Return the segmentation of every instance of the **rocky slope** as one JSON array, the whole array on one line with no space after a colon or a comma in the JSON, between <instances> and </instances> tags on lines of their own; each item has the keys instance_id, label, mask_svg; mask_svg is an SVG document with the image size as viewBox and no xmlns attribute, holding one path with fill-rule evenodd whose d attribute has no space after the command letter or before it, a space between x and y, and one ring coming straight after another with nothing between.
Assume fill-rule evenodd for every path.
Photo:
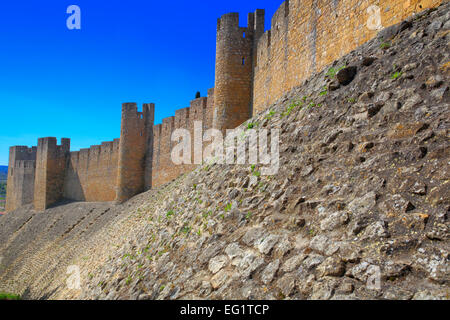
<instances>
[{"instance_id":1,"label":"rocky slope","mask_svg":"<svg viewBox=\"0 0 450 320\"><path fill-rule=\"evenodd\" d=\"M0 256L4 256L0 272L0 291L23 293L29 298L105 299L448 299L449 295L449 157L449 76L450 4L444 4L436 10L428 10L396 26L383 30L378 37L338 61L328 70L314 76L243 127L280 128L281 150L280 172L272 177L260 176L260 167L213 165L205 165L161 188L141 195L122 205L104 204L68 204L37 214L26 208L0 218ZM71 290L65 285L68 265L79 265L82 281L81 290Z\"/></svg>"}]
</instances>

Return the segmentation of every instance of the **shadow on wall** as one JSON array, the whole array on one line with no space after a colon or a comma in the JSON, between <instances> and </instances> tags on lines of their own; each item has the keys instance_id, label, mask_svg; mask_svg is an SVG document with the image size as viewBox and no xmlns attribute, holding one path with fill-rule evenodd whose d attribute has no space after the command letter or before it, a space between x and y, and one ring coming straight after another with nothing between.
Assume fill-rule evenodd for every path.
<instances>
[{"instance_id":1,"label":"shadow on wall","mask_svg":"<svg viewBox=\"0 0 450 320\"><path fill-rule=\"evenodd\" d=\"M83 189L79 175L77 171L73 166L73 165L70 161L68 166L67 171L65 182L64 191L64 198L69 200L78 201L86 201L86 197Z\"/></svg>"}]
</instances>

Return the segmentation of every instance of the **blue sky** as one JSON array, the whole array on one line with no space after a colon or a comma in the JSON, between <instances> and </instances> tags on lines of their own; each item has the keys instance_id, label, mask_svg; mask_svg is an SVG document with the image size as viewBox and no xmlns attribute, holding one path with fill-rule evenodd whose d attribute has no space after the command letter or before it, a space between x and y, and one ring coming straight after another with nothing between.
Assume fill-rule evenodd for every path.
<instances>
[{"instance_id":1,"label":"blue sky","mask_svg":"<svg viewBox=\"0 0 450 320\"><path fill-rule=\"evenodd\" d=\"M107 1L91 0L24 0L18 1L3 1L0 13L0 98L2 120L0 132L0 165L7 165L9 145L36 145L38 137L70 137L73 151L120 137L121 104L125 102L156 103L156 123L160 123L163 118L174 115L176 109L188 107L197 90L205 95L208 88L214 87L215 36L217 20L221 15L230 12L240 12L242 26L246 25L247 13L259 8L266 9L266 29L270 29L270 18L283 1L270 0L183 1L111 0ZM74 4L81 8L81 30L70 30L66 27L67 7Z\"/></svg>"}]
</instances>

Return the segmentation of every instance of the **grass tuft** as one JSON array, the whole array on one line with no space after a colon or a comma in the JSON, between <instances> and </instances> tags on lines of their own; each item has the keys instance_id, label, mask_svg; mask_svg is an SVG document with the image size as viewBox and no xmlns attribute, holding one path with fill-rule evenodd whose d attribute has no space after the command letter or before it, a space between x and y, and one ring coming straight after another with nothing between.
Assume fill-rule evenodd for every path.
<instances>
[{"instance_id":1,"label":"grass tuft","mask_svg":"<svg viewBox=\"0 0 450 320\"><path fill-rule=\"evenodd\" d=\"M6 293L0 293L0 300L21 300L21 296L19 295L12 294Z\"/></svg>"}]
</instances>

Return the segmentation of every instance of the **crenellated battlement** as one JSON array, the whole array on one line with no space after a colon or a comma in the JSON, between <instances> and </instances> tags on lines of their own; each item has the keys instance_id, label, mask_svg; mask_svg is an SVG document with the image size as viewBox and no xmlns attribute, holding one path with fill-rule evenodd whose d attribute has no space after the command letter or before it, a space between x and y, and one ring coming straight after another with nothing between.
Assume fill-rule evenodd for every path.
<instances>
[{"instance_id":1,"label":"crenellated battlement","mask_svg":"<svg viewBox=\"0 0 450 320\"><path fill-rule=\"evenodd\" d=\"M189 124L190 114L190 108L186 108L182 109L176 110L175 114L174 123L174 129L184 128L188 128Z\"/></svg>"},{"instance_id":2,"label":"crenellated battlement","mask_svg":"<svg viewBox=\"0 0 450 320\"><path fill-rule=\"evenodd\" d=\"M16 170L20 168L23 169L34 169L36 166L36 161L34 160L18 160L15 162L14 169L16 169ZM16 173L17 175L17 172Z\"/></svg>"},{"instance_id":3,"label":"crenellated battlement","mask_svg":"<svg viewBox=\"0 0 450 320\"><path fill-rule=\"evenodd\" d=\"M30 148L26 146L12 146L14 147L10 147L9 153L11 158L12 157L14 158L9 161L13 160L12 161L13 163L17 160L35 160L36 158L37 151L37 147L32 147Z\"/></svg>"},{"instance_id":4,"label":"crenellated battlement","mask_svg":"<svg viewBox=\"0 0 450 320\"><path fill-rule=\"evenodd\" d=\"M288 22L287 19L289 16L289 0L284 1L277 10L272 18L271 23L271 29L274 34L275 34L287 26Z\"/></svg>"},{"instance_id":5,"label":"crenellated battlement","mask_svg":"<svg viewBox=\"0 0 450 320\"><path fill-rule=\"evenodd\" d=\"M137 103L122 103L122 117L120 138L70 153L70 139L64 138L59 146L55 137L39 138L37 147L15 146L10 148L6 209L9 212L32 202L37 210L44 210L63 198L80 201L112 201L123 202L143 191L160 186L195 168L195 159L181 165L174 165L170 157L175 142L171 140L175 129L186 129L194 137L194 123L201 120L203 132L211 128L216 128L223 131L237 127L276 101L293 88L300 85L313 74L321 71L334 61L376 36L378 31L368 28L367 22L373 12L368 9L369 2L357 0L340 1L318 0L287 0L282 3L271 19L271 29L265 31L265 10L259 9L248 14L246 26L241 26L239 14L235 12L223 15L217 21L215 76L215 87L208 90L207 96L190 101L189 107L176 110L174 116L163 119L161 124L154 125L155 107L153 103L144 104L140 112ZM416 12L441 4L442 0L413 0L405 1L382 0L375 2L379 9L382 28L398 23ZM190 148L194 149L194 140Z\"/></svg>"},{"instance_id":6,"label":"crenellated battlement","mask_svg":"<svg viewBox=\"0 0 450 320\"><path fill-rule=\"evenodd\" d=\"M57 157L61 157L66 156L66 152L70 152L70 139L66 138L62 138L61 140L61 144L59 146L57 143L57 138L53 137L46 137L44 138L39 138L38 141L37 154L39 155L37 156L42 155L45 153L51 153L51 155L45 155L48 156Z\"/></svg>"},{"instance_id":7,"label":"crenellated battlement","mask_svg":"<svg viewBox=\"0 0 450 320\"><path fill-rule=\"evenodd\" d=\"M123 103L122 106L122 116L132 116L136 115L136 117L139 113L138 110L137 103Z\"/></svg>"},{"instance_id":8,"label":"crenellated battlement","mask_svg":"<svg viewBox=\"0 0 450 320\"><path fill-rule=\"evenodd\" d=\"M161 136L162 128L162 124L157 124L159 125L154 125L153 129L154 137L157 138L155 137L159 137Z\"/></svg>"},{"instance_id":9,"label":"crenellated battlement","mask_svg":"<svg viewBox=\"0 0 450 320\"><path fill-rule=\"evenodd\" d=\"M162 131L163 135L166 133L170 133L173 131L175 118L176 117L173 116L165 118L162 121Z\"/></svg>"},{"instance_id":10,"label":"crenellated battlement","mask_svg":"<svg viewBox=\"0 0 450 320\"><path fill-rule=\"evenodd\" d=\"M382 0L371 3L357 0L339 1L320 0L312 1L289 0L282 3L271 19L271 29L256 38L254 61L252 100L253 115L263 111L267 105L273 104L287 92L300 85L311 76L327 68L333 62L368 41L377 36L379 29L368 26L369 21L373 20L374 11L369 9L370 5L378 9L381 28L385 28L402 21L413 14L429 8L438 6L443 0L412 0L404 1Z\"/></svg>"},{"instance_id":11,"label":"crenellated battlement","mask_svg":"<svg viewBox=\"0 0 450 320\"><path fill-rule=\"evenodd\" d=\"M254 12L248 13L247 22L247 26L245 27L240 26L240 18L239 13L235 12L224 14L217 22L217 28L218 38L224 36L228 36L233 34L238 36L242 38L250 38L256 34L259 35L264 31L264 23L265 9L259 9Z\"/></svg>"},{"instance_id":12,"label":"crenellated battlement","mask_svg":"<svg viewBox=\"0 0 450 320\"><path fill-rule=\"evenodd\" d=\"M223 32L229 30L237 30L239 27L239 13L235 12L231 12L233 13L228 13L221 16L218 20L217 27L217 31Z\"/></svg>"}]
</instances>

